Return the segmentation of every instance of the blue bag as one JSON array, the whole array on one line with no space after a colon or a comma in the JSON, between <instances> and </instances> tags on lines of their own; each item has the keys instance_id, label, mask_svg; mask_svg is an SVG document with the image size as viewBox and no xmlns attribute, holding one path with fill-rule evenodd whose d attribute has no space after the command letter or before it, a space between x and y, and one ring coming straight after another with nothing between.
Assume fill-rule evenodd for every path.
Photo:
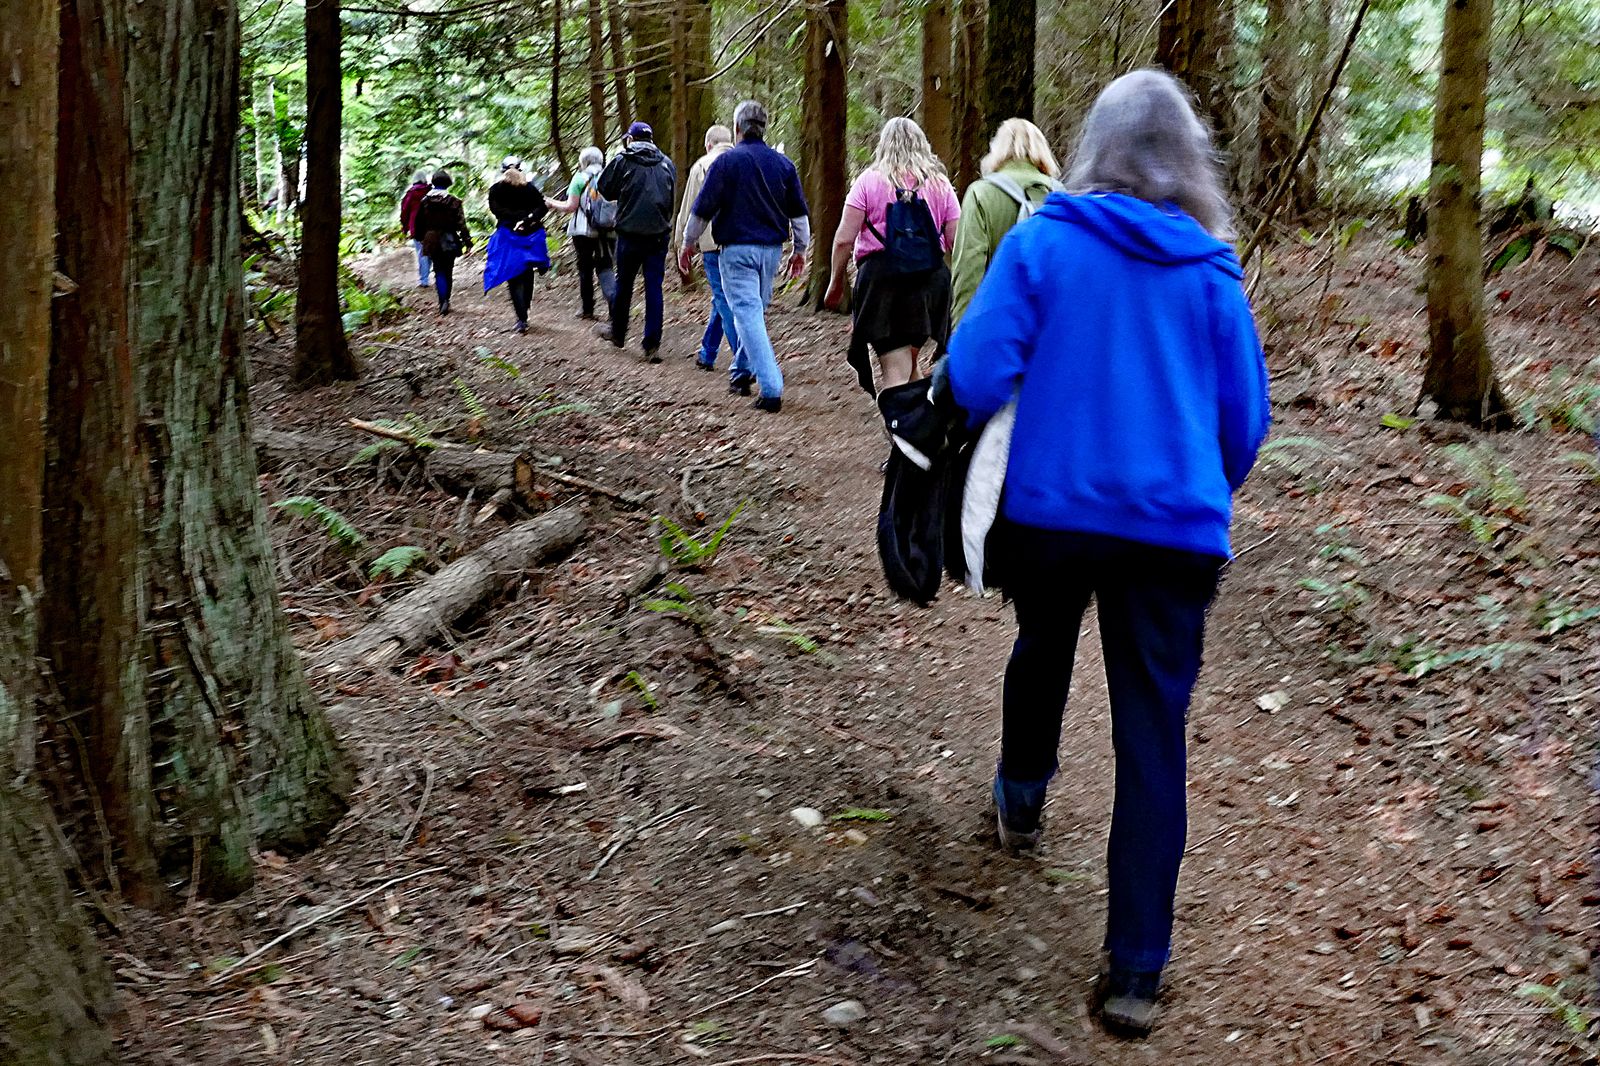
<instances>
[{"instance_id":1,"label":"blue bag","mask_svg":"<svg viewBox=\"0 0 1600 1066\"><path fill-rule=\"evenodd\" d=\"M511 279L519 276L530 267L546 271L550 264L546 234L542 227L527 235L520 235L505 226L498 226L489 239L482 283L486 292Z\"/></svg>"}]
</instances>

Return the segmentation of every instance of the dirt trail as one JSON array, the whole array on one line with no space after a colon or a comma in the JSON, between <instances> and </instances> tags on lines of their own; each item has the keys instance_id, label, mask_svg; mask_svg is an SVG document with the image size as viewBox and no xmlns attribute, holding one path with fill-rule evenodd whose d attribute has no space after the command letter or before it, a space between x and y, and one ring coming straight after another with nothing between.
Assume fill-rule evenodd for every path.
<instances>
[{"instance_id":1,"label":"dirt trail","mask_svg":"<svg viewBox=\"0 0 1600 1066\"><path fill-rule=\"evenodd\" d=\"M1341 661L1301 579L1324 553L1327 523L1369 506L1394 526L1364 546L1389 619L1448 619L1481 589L1460 587L1466 553L1436 547L1455 533L1416 509L1425 442L1341 429L1327 400L1278 407L1279 436L1319 431L1347 450L1312 493L1303 474L1265 468L1242 496L1234 539L1244 549L1216 605L1191 727L1191 821L1166 1015L1150 1041L1130 1043L1103 1036L1086 1016L1104 907L1103 849L1112 774L1097 637L1086 627L1042 858L1013 861L988 846L982 812L998 740L999 682L1013 630L1008 608L951 588L927 611L891 601L871 541L884 439L843 361L846 323L779 309L772 330L787 381L783 414L765 416L693 364L705 293L672 293L660 366L595 341L566 277L538 287L530 334L513 337L503 293L478 294L468 259L450 319L433 316L431 292L411 291L415 314L367 334L364 381L300 396L283 391L280 348L258 352L256 403L261 424L338 436L344 417L417 417L442 437L524 447L573 474L657 497L642 511L592 496L590 539L460 635L397 673L316 675L363 768L353 811L325 848L303 859L265 856L253 894L133 929L121 957L131 1059L145 1063L533 1063L828 1062L1517 1063L1573 1061L1575 1041L1517 986L1584 974L1596 903L1586 856L1583 709L1596 664L1564 644L1510 679L1469 673L1415 682L1386 661ZM415 542L443 561L488 534L462 526L463 504L423 485L376 487L364 473L307 471L264 479L269 495L310 492L334 503L380 547ZM373 610L349 563L315 531L278 521L286 599L310 660ZM714 564L676 575L654 610L624 602L623 590L657 555L652 513L711 528L748 500ZM265 968L207 983L203 976L292 926L390 879L433 869L288 941ZM1320 354L1274 352L1276 397L1327 377ZM415 281L407 253L386 253L364 269L397 287ZM824 1009L853 998L866 1016L843 1029L823 1020ZM842 819L806 829L789 812L802 805ZM1591 502L1571 535L1594 528Z\"/></svg>"}]
</instances>

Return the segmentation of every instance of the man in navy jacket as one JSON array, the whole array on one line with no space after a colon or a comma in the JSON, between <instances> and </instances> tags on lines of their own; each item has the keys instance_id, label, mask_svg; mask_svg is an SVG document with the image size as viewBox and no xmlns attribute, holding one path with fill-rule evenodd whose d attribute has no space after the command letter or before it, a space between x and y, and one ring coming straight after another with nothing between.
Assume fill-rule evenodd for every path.
<instances>
[{"instance_id":1,"label":"man in navy jacket","mask_svg":"<svg viewBox=\"0 0 1600 1066\"><path fill-rule=\"evenodd\" d=\"M719 157L709 170L684 233L684 250L692 248L708 223L719 249L719 263L725 297L735 322L739 345L729 391L748 396L754 383L761 393L754 406L771 414L781 410L783 379L764 319L781 262L783 243L792 236L793 246L786 276L798 278L803 270L810 236L807 206L794 163L765 143L768 114L760 102L744 101L735 110L735 128L741 143ZM688 272L688 255L680 252L680 267Z\"/></svg>"},{"instance_id":2,"label":"man in navy jacket","mask_svg":"<svg viewBox=\"0 0 1600 1066\"><path fill-rule=\"evenodd\" d=\"M666 257L672 229L672 210L676 180L675 164L654 145L652 127L638 120L629 126L626 150L613 159L595 182L600 195L618 203L616 264L617 286L609 323L598 326L596 332L619 349L625 345L634 281L643 273L645 294L645 321L642 344L646 360L658 363L663 326L663 285Z\"/></svg>"}]
</instances>

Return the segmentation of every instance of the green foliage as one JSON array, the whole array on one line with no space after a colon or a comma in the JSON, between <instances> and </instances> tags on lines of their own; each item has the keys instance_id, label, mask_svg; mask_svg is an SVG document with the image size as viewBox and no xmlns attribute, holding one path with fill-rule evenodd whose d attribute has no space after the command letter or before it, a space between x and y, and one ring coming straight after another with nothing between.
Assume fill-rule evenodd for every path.
<instances>
[{"instance_id":1,"label":"green foliage","mask_svg":"<svg viewBox=\"0 0 1600 1066\"><path fill-rule=\"evenodd\" d=\"M760 633L780 637L802 652L816 657L828 666L837 666L839 662L838 658L820 646L818 642L802 630L782 620L775 620L757 628Z\"/></svg>"},{"instance_id":2,"label":"green foliage","mask_svg":"<svg viewBox=\"0 0 1600 1066\"><path fill-rule=\"evenodd\" d=\"M1563 981L1554 986L1531 982L1522 984L1516 991L1516 995L1544 1006L1555 1019L1575 1038L1586 1039L1600 1018L1600 1013L1575 1002L1568 996L1567 982Z\"/></svg>"},{"instance_id":3,"label":"green foliage","mask_svg":"<svg viewBox=\"0 0 1600 1066\"><path fill-rule=\"evenodd\" d=\"M570 414L591 413L595 410L592 405L582 402L569 402L556 405L529 413L523 420L525 425L531 425L546 418Z\"/></svg>"},{"instance_id":4,"label":"green foliage","mask_svg":"<svg viewBox=\"0 0 1600 1066\"><path fill-rule=\"evenodd\" d=\"M403 301L384 284L370 289L346 266L341 265L340 274L341 303L344 310L341 317L344 330L348 333L364 325L373 324L404 312Z\"/></svg>"},{"instance_id":5,"label":"green foliage","mask_svg":"<svg viewBox=\"0 0 1600 1066\"><path fill-rule=\"evenodd\" d=\"M490 412L478 396L460 377L453 379L452 383L469 415L483 423L487 423L490 418Z\"/></svg>"},{"instance_id":6,"label":"green foliage","mask_svg":"<svg viewBox=\"0 0 1600 1066\"><path fill-rule=\"evenodd\" d=\"M1403 416L1393 412L1386 412L1380 419L1380 425L1384 428L1403 430L1409 429L1415 423L1416 419L1411 417Z\"/></svg>"},{"instance_id":7,"label":"green foliage","mask_svg":"<svg viewBox=\"0 0 1600 1066\"><path fill-rule=\"evenodd\" d=\"M514 379L521 377L521 370L516 364L508 359L493 352L489 347L480 346L475 349L475 355L484 364L501 370Z\"/></svg>"},{"instance_id":8,"label":"green foliage","mask_svg":"<svg viewBox=\"0 0 1600 1066\"><path fill-rule=\"evenodd\" d=\"M1526 516L1527 498L1514 473L1487 448L1454 443L1445 448L1445 455L1467 480L1467 485L1459 494L1437 493L1425 498L1425 505L1451 515L1481 549L1508 558L1521 554L1526 545L1512 550L1505 550L1510 535Z\"/></svg>"},{"instance_id":9,"label":"green foliage","mask_svg":"<svg viewBox=\"0 0 1600 1066\"><path fill-rule=\"evenodd\" d=\"M1555 635L1567 629L1571 629L1600 617L1600 606L1580 607L1566 600L1541 597L1533 609L1532 622L1542 632L1548 635Z\"/></svg>"},{"instance_id":10,"label":"green foliage","mask_svg":"<svg viewBox=\"0 0 1600 1066\"><path fill-rule=\"evenodd\" d=\"M1297 479L1305 478L1316 470L1318 459L1334 460L1340 456L1338 450L1327 442L1318 438L1306 436L1292 436L1268 440L1259 451L1258 464L1265 470L1279 470Z\"/></svg>"},{"instance_id":11,"label":"green foliage","mask_svg":"<svg viewBox=\"0 0 1600 1066\"><path fill-rule=\"evenodd\" d=\"M369 577L375 580L382 578L401 578L421 564L426 558L426 552L420 547L409 545L393 547L384 552L370 564L368 569Z\"/></svg>"},{"instance_id":12,"label":"green foliage","mask_svg":"<svg viewBox=\"0 0 1600 1066\"><path fill-rule=\"evenodd\" d=\"M1508 659L1535 651L1535 646L1520 642L1500 641L1447 652L1431 644L1408 641L1397 648L1392 660L1395 666L1415 680L1456 666L1467 665L1491 671L1502 669Z\"/></svg>"},{"instance_id":13,"label":"green foliage","mask_svg":"<svg viewBox=\"0 0 1600 1066\"><path fill-rule=\"evenodd\" d=\"M999 1034L986 1039L983 1046L988 1050L1002 1050L1018 1048L1024 1045L1022 1038L1012 1034Z\"/></svg>"},{"instance_id":14,"label":"green foliage","mask_svg":"<svg viewBox=\"0 0 1600 1066\"><path fill-rule=\"evenodd\" d=\"M631 670L625 675L624 680L630 683L635 687L644 703L652 710L660 709L660 701L655 695L651 686L637 670Z\"/></svg>"},{"instance_id":15,"label":"green foliage","mask_svg":"<svg viewBox=\"0 0 1600 1066\"><path fill-rule=\"evenodd\" d=\"M835 822L849 822L853 821L866 822L885 822L892 821L893 816L890 812L880 809L870 808L850 807L832 816L831 820Z\"/></svg>"},{"instance_id":16,"label":"green foliage","mask_svg":"<svg viewBox=\"0 0 1600 1066\"><path fill-rule=\"evenodd\" d=\"M373 425L395 432L405 434L415 442L410 446L420 451L432 450L439 444L431 437L435 431L413 412L407 412L402 421L387 419L372 420ZM364 447L345 465L349 467L363 465L386 451L407 446L400 441L388 438L379 438L374 442Z\"/></svg>"},{"instance_id":17,"label":"green foliage","mask_svg":"<svg viewBox=\"0 0 1600 1066\"><path fill-rule=\"evenodd\" d=\"M707 540L697 538L666 517L658 515L656 519L665 530L658 540L661 554L674 565L689 568L703 568L713 562L738 515L742 512L748 501L741 501Z\"/></svg>"},{"instance_id":18,"label":"green foliage","mask_svg":"<svg viewBox=\"0 0 1600 1066\"><path fill-rule=\"evenodd\" d=\"M696 623L705 621L709 616L706 610L698 601L686 586L678 582L668 582L664 583L665 596L644 600L640 605L646 609L656 613L675 615Z\"/></svg>"},{"instance_id":19,"label":"green foliage","mask_svg":"<svg viewBox=\"0 0 1600 1066\"><path fill-rule=\"evenodd\" d=\"M1561 458L1564 463L1575 468L1593 482L1600 483L1600 459L1594 452L1572 452L1564 454Z\"/></svg>"},{"instance_id":20,"label":"green foliage","mask_svg":"<svg viewBox=\"0 0 1600 1066\"><path fill-rule=\"evenodd\" d=\"M1597 364L1577 372L1563 366L1555 366L1521 405L1521 420L1526 426L1553 432L1577 432L1592 436L1600 425L1600 375L1596 374Z\"/></svg>"},{"instance_id":21,"label":"green foliage","mask_svg":"<svg viewBox=\"0 0 1600 1066\"><path fill-rule=\"evenodd\" d=\"M283 510L321 526L333 540L352 550L366 545L365 537L342 515L314 497L301 495L276 502L272 506L277 509Z\"/></svg>"}]
</instances>

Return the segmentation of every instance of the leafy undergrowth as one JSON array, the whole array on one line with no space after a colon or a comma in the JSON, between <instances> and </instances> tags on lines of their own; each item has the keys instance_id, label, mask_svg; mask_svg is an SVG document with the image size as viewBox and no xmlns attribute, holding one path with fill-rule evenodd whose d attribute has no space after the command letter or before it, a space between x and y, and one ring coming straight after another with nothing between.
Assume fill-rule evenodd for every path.
<instances>
[{"instance_id":1,"label":"leafy undergrowth","mask_svg":"<svg viewBox=\"0 0 1600 1066\"><path fill-rule=\"evenodd\" d=\"M1255 301L1269 334L1276 434L1238 505L1235 562L1215 611L1191 728L1191 830L1162 1026L1138 1049L1101 1034L1086 1015L1104 900L1103 837L1112 779L1097 641L1085 639L1041 859L1006 860L987 845L984 796L997 742L999 679L1011 635L1008 610L952 588L928 611L892 602L877 573L872 537L882 436L843 364L843 321L782 311L774 328L789 384L783 416L758 415L691 364L704 291L670 301L665 365L602 346L569 317L575 295L564 277L536 295L534 331L518 339L502 302L463 291L449 320L418 310L358 336L369 366L361 383L298 394L284 389L285 349L267 340L256 353L259 422L344 442L355 466L292 466L267 477L285 601L316 681L362 766L351 814L312 856L261 856L258 886L243 899L135 921L118 946L130 1061L143 1063L776 1062L888 1063L1161 1059L1183 1063L1517 1063L1586 1061L1595 1051L1594 708L1600 677L1600 483L1588 434L1598 256L1526 264L1497 276L1491 329L1508 390L1529 410L1528 431L1487 436L1411 418L1424 342L1415 257L1360 239L1285 251ZM591 529L570 557L508 580L507 596L394 671L329 670L325 650L395 596L505 527L397 461L403 450L351 432L348 417L387 422L417 440L532 454L538 510L582 495ZM364 265L366 275L404 285L410 259L396 252ZM305 922L313 924L243 966L227 966ZM611 494L584 493L542 471L602 484Z\"/></svg>"}]
</instances>

